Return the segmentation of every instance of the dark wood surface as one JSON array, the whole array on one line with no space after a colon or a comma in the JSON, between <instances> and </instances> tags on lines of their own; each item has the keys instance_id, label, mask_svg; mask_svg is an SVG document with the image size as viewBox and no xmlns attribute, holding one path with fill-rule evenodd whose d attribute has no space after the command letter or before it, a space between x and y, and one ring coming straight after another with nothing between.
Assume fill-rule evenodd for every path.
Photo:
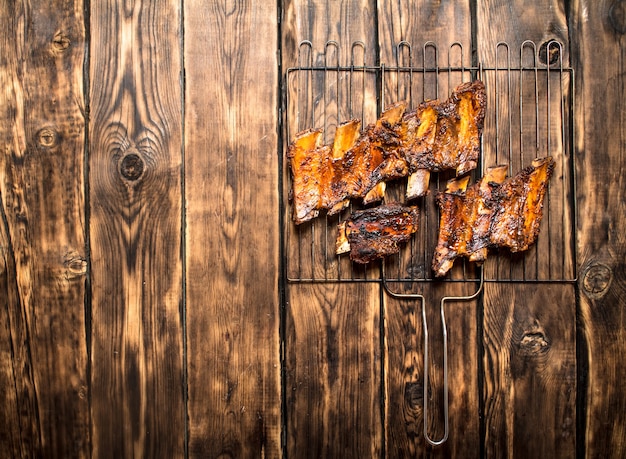
<instances>
[{"instance_id":1,"label":"dark wood surface","mask_svg":"<svg viewBox=\"0 0 626 459\"><path fill-rule=\"evenodd\" d=\"M583 366L585 378L583 387L579 389L581 413L584 418L579 423L580 448L590 457L623 455L626 430L626 402L622 383L626 370L621 361L626 349L624 306L626 299L626 243L625 232L626 198L624 194L625 166L624 162L626 114L623 96L626 72L624 57L626 25L626 4L622 2L600 2L590 5L577 1L572 6L570 21L571 32L576 38L572 47L577 78L576 118L575 125L577 132L576 143L579 217L577 247L580 298L579 309L579 365ZM601 135L598 130L609 134ZM607 103L614 98L615 103Z\"/></svg>"},{"instance_id":2,"label":"dark wood surface","mask_svg":"<svg viewBox=\"0 0 626 459\"><path fill-rule=\"evenodd\" d=\"M235 4L224 2L185 1L185 144L185 239L186 295L182 312L186 316L187 432L188 454L193 457L275 457L280 455L280 425L281 421L279 327L279 248L277 126L278 57L276 53L277 21L275 6L266 2Z\"/></svg>"},{"instance_id":3,"label":"dark wood surface","mask_svg":"<svg viewBox=\"0 0 626 459\"><path fill-rule=\"evenodd\" d=\"M576 314L575 285L570 283L508 284L489 282L485 285L482 316L483 377L484 447L486 457L502 457L511 453L518 457L574 457L576 444ZM479 59L487 66L531 66L534 53L541 64L543 44L557 39L567 51L569 40L566 12L562 3L551 1L535 3L516 1L507 3L495 1L484 1L477 10L477 42ZM520 94L529 94L535 85L535 78L505 79L488 73L485 85L499 85L498 100L488 100L488 106L494 108L498 118L488 116L485 129L504 131L502 120L513 119L512 124L533 125L536 116L544 126L546 120L559 120L561 107L560 103L540 104L538 112L511 110L515 103L505 103ZM571 259L573 250L560 250L568 255L562 258L548 242L557 241L563 233L571 232L571 225L560 225L556 232L544 225L542 231L549 230L550 241L543 239L524 257L525 267L515 263L485 263L486 275L496 278L510 271L517 278L527 274L549 279L569 278L556 270L554 260ZM532 156L563 156L563 146L553 129L545 129L536 141L539 148L530 151L522 142L519 148L522 152L514 170L524 167ZM500 163L512 142L514 146L517 140L501 134L502 143L482 149L486 164ZM559 194L554 187L549 205L552 220L559 220L569 202L554 198ZM555 179L565 183L568 175L567 163L559 161ZM537 51L525 48L523 53L518 52L526 39L536 43ZM567 52L563 52L553 66L569 64ZM509 48L497 47L497 42L506 42ZM566 89L562 97L569 97Z\"/></svg>"},{"instance_id":4,"label":"dark wood surface","mask_svg":"<svg viewBox=\"0 0 626 459\"><path fill-rule=\"evenodd\" d=\"M463 435L458 435L433 450L424 438L424 414L426 414L428 437L438 442L445 436L444 401L443 324L440 317L441 298L470 295L477 287L474 282L450 283L416 283L412 290L423 294L429 345L428 397L424 399L424 334L420 301L413 299L398 299L388 295L384 296L385 329L386 445L389 457L423 456L427 450L434 457L480 457L480 419L471 413L479 412L478 339L477 301L453 301L444 304L445 324L448 334L448 361L449 431L454 432L463 431ZM379 45L381 60L391 66L429 67L454 65L468 67L472 65L472 16L469 2L409 1L390 0L379 2ZM454 86L471 78L470 72L456 72L451 77L444 71L439 76L427 75L423 76L400 74L390 71L385 79L387 104L410 99L413 107L426 98L447 98ZM419 252L428 252L421 270L430 270L431 250L436 244L437 210L432 199L437 185L434 174L430 195L418 202L422 210L420 233L425 242ZM402 193L392 198L402 200ZM398 286L392 290L404 293Z\"/></svg>"},{"instance_id":5,"label":"dark wood surface","mask_svg":"<svg viewBox=\"0 0 626 459\"><path fill-rule=\"evenodd\" d=\"M83 75L85 40L85 21L82 2L66 2L62 8L43 2L2 2L0 9L0 25L2 29L1 120L0 192L2 203L0 210L0 285L2 336L0 347L2 374L0 382L3 403L1 427L2 454L9 457L86 456L90 454L90 364L88 356L89 323L86 319L89 293L86 283L89 259L86 244L85 144L86 136L85 89Z\"/></svg>"},{"instance_id":6,"label":"dark wood surface","mask_svg":"<svg viewBox=\"0 0 626 459\"><path fill-rule=\"evenodd\" d=\"M285 309L284 342L286 447L285 452L288 457L333 457L344 454L360 457L380 457L383 451L382 392L380 313L380 288L378 284L341 284L324 282L317 284L291 284L287 286ZM331 66L374 63L376 58L376 37L370 32L375 26L375 10L370 2L356 2L352 5L330 1L308 2L291 1L285 3L285 21L282 31L284 69L302 65ZM375 115L375 96L370 88L368 77L357 74L350 83L369 88L364 91L351 91L337 73L301 72L288 82L288 89L297 88L287 108L286 125L291 133L307 128L306 123L313 122L329 130L339 122L351 118L364 111ZM312 277L322 279L351 271L351 265L344 260L339 262L332 256L335 221L319 221L296 230L290 221L286 221L287 251L290 262L287 272L289 278L309 277L307 265L313 265ZM320 94L311 96L319 101L307 105L309 89ZM357 49L351 48L355 36L363 45ZM315 252L301 251L310 244L315 244ZM305 40L312 42L310 48L298 46ZM373 96L368 101L361 97L363 92ZM355 104L347 103L350 96L355 98ZM339 23L331 18L347 18ZM295 106L298 113L290 111Z\"/></svg>"},{"instance_id":7,"label":"dark wood surface","mask_svg":"<svg viewBox=\"0 0 626 459\"><path fill-rule=\"evenodd\" d=\"M179 69L181 65L179 34L180 11L175 3L165 1L155 5L145 2L127 3L95 2L90 10L89 102L88 181L90 292L89 298L91 449L94 456L175 455L184 449L185 437L171 433L184 431L185 419L183 343L183 318L180 307L183 302L181 230L182 225L181 162L182 121Z\"/></svg>"},{"instance_id":8,"label":"dark wood surface","mask_svg":"<svg viewBox=\"0 0 626 459\"><path fill-rule=\"evenodd\" d=\"M0 1L0 369L0 457L622 457L626 456L625 326L626 289L625 180L626 111L624 107L626 2L622 0L524 1L286 0L282 2L166 1ZM334 226L341 217L324 217L296 229L290 220L285 147L297 130L322 126L329 137L338 123L356 116L370 123L390 102L447 96L454 84L480 75L489 92L482 156L485 166L506 160L514 173L533 157L551 153L559 160L551 185L546 221L537 244L522 256L493 253L484 265L485 285L475 299L444 303L448 340L449 437L442 446L430 446L423 436L425 402L429 435L436 440L444 435L441 297L473 294L479 286L473 266L454 268L451 277L462 282L432 281L427 274L438 221L431 197L449 176L435 177L422 206L421 231L405 252L383 264L358 269L345 257L334 257ZM382 265L391 278L410 272L414 280L386 285L394 293L421 295L410 299L395 297L380 283ZM429 331L428 398L424 400L424 338L421 296ZM457 69L433 74L388 70L434 66ZM387 190L387 199L403 199L401 183ZM512 73L509 69L536 65L540 71ZM518 108L539 96L536 111ZM326 67L325 71L293 70L299 66ZM563 47L545 47L553 39Z\"/></svg>"}]
</instances>

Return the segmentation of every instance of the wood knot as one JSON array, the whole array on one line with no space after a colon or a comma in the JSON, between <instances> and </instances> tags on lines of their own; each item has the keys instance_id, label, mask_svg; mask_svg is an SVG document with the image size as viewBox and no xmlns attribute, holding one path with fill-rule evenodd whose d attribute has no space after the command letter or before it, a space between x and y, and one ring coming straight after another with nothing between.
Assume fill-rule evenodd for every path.
<instances>
[{"instance_id":1,"label":"wood knot","mask_svg":"<svg viewBox=\"0 0 626 459\"><path fill-rule=\"evenodd\" d=\"M538 355L543 354L549 350L550 344L547 338L543 332L535 330L536 331L529 331L524 333L520 342L520 350L522 354L529 355Z\"/></svg>"},{"instance_id":2,"label":"wood knot","mask_svg":"<svg viewBox=\"0 0 626 459\"><path fill-rule=\"evenodd\" d=\"M596 263L587 267L584 271L582 278L581 284L583 292L591 299L598 299L604 296L608 290L613 278L613 272L611 268L601 263Z\"/></svg>"},{"instance_id":3,"label":"wood knot","mask_svg":"<svg viewBox=\"0 0 626 459\"><path fill-rule=\"evenodd\" d=\"M413 409L418 409L422 405L423 401L423 384L419 382L408 382L405 384L404 397L405 405Z\"/></svg>"},{"instance_id":4,"label":"wood knot","mask_svg":"<svg viewBox=\"0 0 626 459\"><path fill-rule=\"evenodd\" d=\"M58 31L54 36L51 44L53 51L60 52L66 51L70 46L71 42L68 36L63 33L64 32Z\"/></svg>"},{"instance_id":5,"label":"wood knot","mask_svg":"<svg viewBox=\"0 0 626 459\"><path fill-rule=\"evenodd\" d=\"M626 33L626 1L622 0L613 3L609 9L608 16L611 24L615 31L621 34Z\"/></svg>"},{"instance_id":6,"label":"wood knot","mask_svg":"<svg viewBox=\"0 0 626 459\"><path fill-rule=\"evenodd\" d=\"M66 272L66 276L68 279L73 278L84 276L87 272L87 262L85 258L81 256L76 252L72 251L73 252L69 252L65 255L64 264Z\"/></svg>"},{"instance_id":7,"label":"wood knot","mask_svg":"<svg viewBox=\"0 0 626 459\"><path fill-rule=\"evenodd\" d=\"M561 45L555 39L551 39L546 41L540 45L538 57L540 62L544 65L551 66L558 64L561 58Z\"/></svg>"},{"instance_id":8,"label":"wood knot","mask_svg":"<svg viewBox=\"0 0 626 459\"><path fill-rule=\"evenodd\" d=\"M120 168L120 172L123 177L130 181L134 181L140 178L143 173L144 169L144 162L138 154L134 153L129 153L123 157L121 163Z\"/></svg>"},{"instance_id":9,"label":"wood knot","mask_svg":"<svg viewBox=\"0 0 626 459\"><path fill-rule=\"evenodd\" d=\"M55 146L58 142L59 137L57 131L51 128L47 127L39 130L36 137L38 144L42 147L47 148L51 148Z\"/></svg>"}]
</instances>

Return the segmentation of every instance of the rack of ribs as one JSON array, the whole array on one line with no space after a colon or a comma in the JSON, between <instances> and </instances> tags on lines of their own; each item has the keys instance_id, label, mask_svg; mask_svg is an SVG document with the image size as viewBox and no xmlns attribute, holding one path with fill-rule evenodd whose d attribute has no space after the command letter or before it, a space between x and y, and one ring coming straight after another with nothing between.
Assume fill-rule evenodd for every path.
<instances>
[{"instance_id":1,"label":"rack of ribs","mask_svg":"<svg viewBox=\"0 0 626 459\"><path fill-rule=\"evenodd\" d=\"M506 166L497 166L487 169L485 176L472 186L467 188L468 177L450 180L445 192L438 194L436 198L440 211L439 236L433 259L432 268L437 277L444 277L458 257L468 257L470 261L482 262L486 259L488 248L507 248L513 252L525 251L535 242L538 235L543 212L544 199L555 164L551 157L534 160L530 165L511 178L506 179Z\"/></svg>"},{"instance_id":2,"label":"rack of ribs","mask_svg":"<svg viewBox=\"0 0 626 459\"><path fill-rule=\"evenodd\" d=\"M350 120L337 126L332 145L322 145L322 129L308 129L297 134L288 148L287 155L292 177L293 221L298 224L314 219L324 209L330 216L344 209L351 199L362 199L364 204L382 201L384 197L386 182L408 176L406 198L411 199L427 194L431 172L454 168L459 176L476 167L483 127L486 100L484 84L479 80L462 84L456 88L446 101L433 100L424 102L411 112L406 112L407 103L401 102L387 108L375 122L367 126L361 134L361 120Z\"/></svg>"},{"instance_id":3,"label":"rack of ribs","mask_svg":"<svg viewBox=\"0 0 626 459\"><path fill-rule=\"evenodd\" d=\"M457 177L475 169L479 157L485 112L486 97L484 84L478 80L470 83L464 83L457 87L446 101L426 101L419 105L416 110L405 115L406 134L403 151L409 165L410 172L406 195L408 199L425 195L428 190L430 173L455 168Z\"/></svg>"}]
</instances>

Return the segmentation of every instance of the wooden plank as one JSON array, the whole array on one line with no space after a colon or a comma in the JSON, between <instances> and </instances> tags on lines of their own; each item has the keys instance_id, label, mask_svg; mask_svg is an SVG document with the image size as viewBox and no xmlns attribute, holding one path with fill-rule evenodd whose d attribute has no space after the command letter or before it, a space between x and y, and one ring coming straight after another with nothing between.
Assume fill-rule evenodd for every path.
<instances>
[{"instance_id":1,"label":"wooden plank","mask_svg":"<svg viewBox=\"0 0 626 459\"><path fill-rule=\"evenodd\" d=\"M579 216L579 231L577 254L579 263L581 363L586 369L584 386L580 391L582 414L579 424L585 443L583 454L587 457L623 457L626 451L626 395L621 389L626 373L621 356L626 352L625 306L626 302L626 238L624 234L626 208L624 163L626 139L626 111L623 93L626 82L626 64L624 58L624 35L626 31L626 15L624 2L602 2L576 1L571 6L570 26L572 33L573 53L578 57L575 61L577 98L575 127L577 132L576 145L577 192Z\"/></svg>"},{"instance_id":2,"label":"wooden plank","mask_svg":"<svg viewBox=\"0 0 626 459\"><path fill-rule=\"evenodd\" d=\"M22 457L28 455L34 455L41 451L38 429L35 393L30 358L28 354L27 322L24 316L25 311L20 301L14 259L11 252L9 241L9 229L7 219L2 219L0 230L0 323L2 327L0 331L0 402L4 415L0 423L0 445L8 457Z\"/></svg>"},{"instance_id":3,"label":"wooden plank","mask_svg":"<svg viewBox=\"0 0 626 459\"><path fill-rule=\"evenodd\" d=\"M285 361L286 383L285 391L286 427L286 452L289 457L380 457L382 453L381 403L381 356L379 312L379 288L377 284L322 284L290 285L286 312Z\"/></svg>"},{"instance_id":4,"label":"wooden plank","mask_svg":"<svg viewBox=\"0 0 626 459\"><path fill-rule=\"evenodd\" d=\"M386 351L386 447L390 457L418 456L447 457L477 457L480 453L479 418L478 334L477 301L447 302L444 309L448 334L449 437L444 445L434 448L424 439L424 404L427 403L428 436L435 442L444 438L443 329L440 314L440 301L443 296L463 296L473 294L478 285L474 283L424 282L418 279L432 279L431 262L437 239L438 215L434 197L451 174L432 174L430 195L415 201L421 210L421 224L415 242L395 270L388 266L386 271L400 278L417 278L409 291L423 295L429 336L429 397L424 401L424 339L421 304L419 300L399 300L385 295ZM391 67L411 67L417 69L454 66L471 67L471 25L470 2L387 0L379 3L380 31L380 61ZM391 70L385 76L385 105L406 99L412 108L427 98L445 99L456 85L471 79L470 71L397 73ZM405 183L401 182L397 190L390 189L390 199L403 200ZM476 277L474 272L455 269L448 277ZM392 288L401 294L406 284L397 284Z\"/></svg>"},{"instance_id":5,"label":"wooden plank","mask_svg":"<svg viewBox=\"0 0 626 459\"><path fill-rule=\"evenodd\" d=\"M185 136L186 262L189 455L195 457L280 457L280 369L279 326L279 234L277 141L277 28L277 4L269 2L196 1L184 2L186 87Z\"/></svg>"},{"instance_id":6,"label":"wooden plank","mask_svg":"<svg viewBox=\"0 0 626 459\"><path fill-rule=\"evenodd\" d=\"M447 56L446 49L455 43L460 43L465 49L463 63L469 66L471 62L471 21L470 2L464 2L421 0L417 2L409 2L405 0L385 0L379 5L380 45L381 62L391 65L406 63L406 56L399 54L397 60L394 54L396 46L403 41L411 45L413 52L413 63L421 66L425 59L428 64L433 50L427 49L424 57L424 45L428 42L433 42L442 53L439 64L443 66L447 65ZM452 59L452 63L459 65L458 59ZM418 97L422 95L417 93Z\"/></svg>"},{"instance_id":7,"label":"wooden plank","mask_svg":"<svg viewBox=\"0 0 626 459\"><path fill-rule=\"evenodd\" d=\"M282 64L286 74L284 82L287 101L285 121L285 148L297 132L311 128L322 128L324 144L332 144L337 124L352 119L361 119L362 128L375 121L378 114L377 75L362 68L375 65L377 60L372 2L367 0L358 2L306 1L285 2L284 8ZM287 277L292 278L312 278L316 280L364 278L375 278L379 276L379 267L358 267L351 264L347 256L335 257L336 224L349 215L350 209L337 216L327 218L324 214L310 222L296 227L290 222L292 211L288 206L286 213ZM290 178L286 166L283 171L284 188L283 199L289 206L289 189ZM316 70L298 70L298 68L315 67ZM361 204L353 199L352 209ZM345 69L340 71L336 69L341 66Z\"/></svg>"},{"instance_id":8,"label":"wooden plank","mask_svg":"<svg viewBox=\"0 0 626 459\"><path fill-rule=\"evenodd\" d=\"M295 63L297 47L302 40L310 41L314 51L313 64L322 65L326 62L333 63L324 57L325 47L328 42L336 42L340 50L339 61L343 64L349 64L352 44L358 41L365 45L365 54L363 58L366 63L371 65L376 64L377 54L375 39L375 27L376 5L370 0L359 0L338 2L330 0L288 0L283 5L283 48L285 52L283 56L284 62L289 65Z\"/></svg>"},{"instance_id":9,"label":"wooden plank","mask_svg":"<svg viewBox=\"0 0 626 459\"><path fill-rule=\"evenodd\" d=\"M349 215L350 210L331 218L322 217L297 229L291 220L287 197L290 180L284 167L284 189L287 275L292 281L312 277L321 282L312 284L288 283L286 293L286 311L284 324L286 453L287 457L380 457L383 451L381 397L380 289L379 284L352 282L352 279L378 278L380 271L378 263L366 268L352 264L347 256L336 257L333 250L337 223ZM298 66L330 67L326 72L296 72L287 80L288 104L286 114L287 133L284 146L298 130L314 127L324 128L325 143L331 143L337 123L353 118L361 119L363 125L374 122L377 115L376 74L356 71L335 72L331 69L340 66L373 66L377 60L375 36L375 2L365 0L353 2L305 1L285 1L282 28L282 66L285 70ZM299 46L305 39L311 46ZM336 279L349 282L335 284ZM353 209L361 204L355 201Z\"/></svg>"},{"instance_id":10,"label":"wooden plank","mask_svg":"<svg viewBox=\"0 0 626 459\"><path fill-rule=\"evenodd\" d=\"M145 456L182 457L186 433L184 394L181 233L182 224L181 155L182 133L180 29L181 15L179 1L130 2L112 1L91 2L90 89L90 223L92 298L91 393L92 404L93 452L95 456L109 455L118 457Z\"/></svg>"},{"instance_id":11,"label":"wooden plank","mask_svg":"<svg viewBox=\"0 0 626 459\"><path fill-rule=\"evenodd\" d=\"M385 300L386 382L386 449L390 457L432 457L478 457L480 453L479 420L479 382L478 349L476 345L478 317L476 301L447 301L444 308L448 338L448 357L449 437L441 446L433 447L424 439L424 334L421 301L415 299L407 300L398 299L387 296ZM428 433L430 440L439 441L444 437L443 333L439 307L441 298L447 295L472 295L475 284L460 285L421 283L417 289L424 297L429 338L429 379L427 404Z\"/></svg>"},{"instance_id":12,"label":"wooden plank","mask_svg":"<svg viewBox=\"0 0 626 459\"><path fill-rule=\"evenodd\" d=\"M84 165L83 156L85 137L83 66L85 37L82 2L66 2L62 9L48 2L4 2L0 4L1 47L0 82L3 89L0 98L0 137L3 150L0 156L0 300L2 323L0 360L3 369L0 384L3 388L0 450L13 457L83 457L88 456L90 443L87 388L87 342L84 313L86 276L84 221Z\"/></svg>"},{"instance_id":13,"label":"wooden plank","mask_svg":"<svg viewBox=\"0 0 626 459\"><path fill-rule=\"evenodd\" d=\"M489 456L548 457L571 457L575 454L576 384L576 303L574 286L565 282L550 284L543 283L533 284L488 282L484 292L483 347L484 388L483 395L485 454ZM561 141L544 144L544 140L536 140L536 149L518 144L517 133L528 123L544 132L550 124L541 120L555 120L568 115L561 112L559 103L548 104L535 110L519 110L518 105L538 92L542 101L546 98L547 87L507 69L530 65L520 50L525 40L531 40L537 45L530 52L541 64L543 44L555 39L563 43L561 58L565 66L569 64L567 27L563 2L554 1L534 2L531 13L526 2L482 1L477 6L477 32L478 58L485 68L496 67L503 69L494 73L484 72L485 85L497 91L489 91L488 105L490 113L485 122L483 158L487 166L497 162L511 165L509 174L514 174L535 156L553 154L558 161L551 187L565 189L571 183L568 174L571 157L567 156L566 143ZM492 254L485 264L486 277L493 280L519 279L525 282L528 278L543 280L573 279L572 255L567 253L571 245L550 243L561 239L571 241L571 221L564 217L572 213L569 201L551 196L545 209L541 236L534 248L508 260L506 253ZM568 101L569 90L566 82L563 89L563 104ZM570 266L556 273L551 266ZM547 134L539 133L538 138L549 138Z\"/></svg>"},{"instance_id":14,"label":"wooden plank","mask_svg":"<svg viewBox=\"0 0 626 459\"><path fill-rule=\"evenodd\" d=\"M484 357L485 379L484 383L485 451L489 457L573 457L575 453L576 388L575 323L572 310L575 300L572 286L516 285L493 283L485 288L484 319Z\"/></svg>"}]
</instances>

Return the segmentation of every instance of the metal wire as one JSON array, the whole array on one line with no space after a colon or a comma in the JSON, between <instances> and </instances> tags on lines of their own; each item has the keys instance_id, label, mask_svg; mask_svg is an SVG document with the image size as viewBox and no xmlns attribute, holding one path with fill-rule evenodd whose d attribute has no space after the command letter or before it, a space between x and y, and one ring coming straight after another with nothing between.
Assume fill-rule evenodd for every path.
<instances>
[{"instance_id":1,"label":"metal wire","mask_svg":"<svg viewBox=\"0 0 626 459\"><path fill-rule=\"evenodd\" d=\"M425 99L446 96L456 84L476 78L485 80L489 103L483 136L480 166L473 174L477 179L489 165L509 164L509 176L528 165L536 157L551 154L557 162L557 169L549 186L541 230L536 245L521 256L503 251L490 253L489 269L484 274L484 282L577 282L574 261L575 240L575 185L573 169L573 69L564 67L562 45L554 40L545 45L545 55L558 57L551 63L541 63L541 50L531 41L524 41L518 50L519 62L514 64L510 46L503 41L495 46L496 64L490 67L465 65L464 47L456 41L447 48L447 59L433 41L421 46L421 60L410 43L403 41L395 47L396 63L372 65L365 63L366 47L362 42L355 42L349 50L347 63L342 61L343 54L337 41L329 41L317 56L310 41L303 41L298 48L298 65L287 70L285 79L286 117L286 139L291 139L296 132L313 127L323 127L325 143L331 143L336 125L350 117L360 118L364 125L374 120L386 106L402 99L412 108ZM334 218L321 217L306 225L287 225L287 246L301 246L287 260L287 274L289 282L381 282L380 271L354 266L345 261L346 255L334 255L334 226L361 205L353 201L349 210ZM418 202L422 209L421 225L415 239L423 238L425 242L407 244L401 256L391 258L397 267L386 269L396 282L436 282L429 268L437 225L438 211L429 198ZM456 260L454 273L443 282L478 281L477 272L462 260ZM449 175L433 174L431 195L436 194ZM388 184L388 189L400 189L404 182ZM285 198L285 211L289 214L291 209ZM461 59L453 64L453 54ZM440 66L443 59L447 66Z\"/></svg>"},{"instance_id":2,"label":"metal wire","mask_svg":"<svg viewBox=\"0 0 626 459\"><path fill-rule=\"evenodd\" d=\"M330 143L337 125L349 118L360 118L363 126L374 121L386 106L405 100L409 109L429 98L445 98L459 83L480 78L485 84L488 101L478 169L472 175L474 181L485 173L486 167L497 164L507 164L510 177L537 157L552 155L557 165L546 196L540 234L533 248L521 254L491 253L482 268L458 259L449 275L443 280L434 278L430 266L436 240L439 214L432 198L450 176L445 173L433 174L429 196L420 199L420 227L416 235L397 256L390 257L376 267L363 267L350 262L346 255L335 255L334 229L350 212L362 206L354 201L343 214L333 217L321 216L311 222L297 226L290 221L291 208L287 199L288 189L283 191L283 208L286 213L285 268L288 283L378 282L391 297L418 301L421 305L424 337L424 437L429 444L436 446L445 442L449 436L448 377L448 335L445 317L445 304L454 301L471 301L481 293L485 282L573 283L577 281L575 262L576 209L573 148L574 140L574 72L563 64L563 46L554 40L539 48L533 41L523 41L518 50L519 62L514 63L514 53L507 42L495 44L495 65L466 65L464 48L458 41L448 46L444 57L436 42L426 42L420 49L403 40L394 48L396 63L371 65L365 62L367 50L363 42L353 42L348 54L348 62L343 62L340 46L336 41L328 41L317 56L310 41L302 41L298 47L297 66L287 70L283 87L286 107L285 137L289 142L296 132L315 127L323 127L325 143ZM446 296L440 299L439 309L442 325L443 362L443 410L444 432L442 438L433 439L429 431L429 342L426 301L419 289L427 282L461 282L475 285L474 293L464 296ZM387 194L402 196L403 181L388 184ZM285 187L289 189L290 181L284 180Z\"/></svg>"},{"instance_id":3,"label":"metal wire","mask_svg":"<svg viewBox=\"0 0 626 459\"><path fill-rule=\"evenodd\" d=\"M443 362L442 360L443 380L443 410L444 432L442 437L439 440L433 439L429 431L429 423L428 419L430 392L429 377L430 356L429 331L425 297L421 294L407 294L399 293L389 288L383 277L383 285L387 293L394 298L406 300L416 300L420 302L421 308L423 336L423 434L426 441L433 446L438 446L444 443L447 439L449 435L449 419L448 356L448 336L445 313L445 304L449 302L458 301L469 301L475 299L482 292L484 284L484 279L482 271L481 272L479 284L475 292L469 295L457 296L445 296L441 298L440 303L439 312L441 320L442 328Z\"/></svg>"}]
</instances>

